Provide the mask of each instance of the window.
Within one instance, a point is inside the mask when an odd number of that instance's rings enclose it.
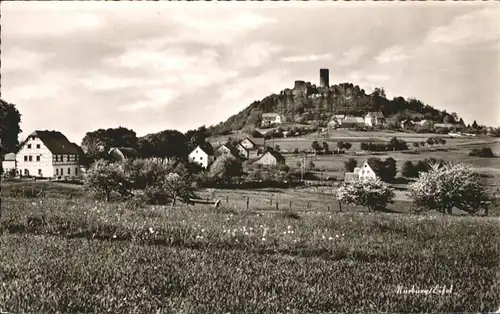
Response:
[[[30,163],[33,159],[31,155],[30,154],[29,158]]]
[[[40,149],[40,144],[36,144],[36,148],[39,149]]]
[[[54,155],[56,163],[57,161],[58,163],[58,155]]]
[[[70,168],[67,169],[67,174],[70,175]]]
[[[203,157],[200,157],[200,160],[203,160]]]
[[[24,156],[24,161],[27,162],[28,160],[28,156]]]
[[[32,139],[33,140],[35,140],[37,138],[33,136]]]
[[[40,156],[36,156],[36,161],[39,162],[40,160]]]
[[[59,169],[56,168],[56,175],[59,175]]]
[[[75,175],[78,175],[78,168],[75,168]]]
[[[41,176],[42,176],[42,169],[38,169],[38,175]]]
[[[33,145],[29,144],[27,146],[28,149],[31,149],[31,146]]]

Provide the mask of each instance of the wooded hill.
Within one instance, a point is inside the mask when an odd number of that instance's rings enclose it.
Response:
[[[313,120],[327,123],[334,114],[364,115],[370,111],[381,111],[388,118],[399,115],[401,119],[408,118],[416,118],[432,120],[441,123],[446,116],[452,117],[449,113],[435,109],[419,100],[412,98],[395,97],[391,100],[387,99],[383,88],[376,88],[373,93],[368,94],[357,85],[350,83],[344,83],[327,87],[319,87],[309,82],[297,85],[293,88],[288,88],[276,94],[272,94],[258,101],[254,101],[247,108],[232,116],[225,121],[209,128],[212,134],[222,134],[248,127],[255,127],[260,125],[262,113],[279,113],[287,122],[302,123]],[[455,113],[456,121],[460,118]]]

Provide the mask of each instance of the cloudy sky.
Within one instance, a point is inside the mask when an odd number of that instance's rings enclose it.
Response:
[[[1,98],[17,105],[22,115],[23,136],[36,129],[55,129],[61,131],[71,140],[79,143],[86,132],[101,128],[123,126],[132,128],[140,135],[172,128],[183,131],[203,125],[215,124],[238,112],[254,101],[293,85],[293,80],[302,79],[318,84],[320,67],[330,68],[330,83],[351,82],[370,92],[375,86],[383,86],[389,98],[396,96],[415,97],[437,108],[458,112],[468,124],[474,119],[483,124],[500,126],[500,6],[498,2],[466,3],[358,3],[349,2],[249,3],[85,2],[2,2]]]

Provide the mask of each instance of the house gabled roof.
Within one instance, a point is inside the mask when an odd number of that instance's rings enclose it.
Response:
[[[255,161],[262,159],[265,155],[269,154],[275,158],[278,162],[285,162],[285,158],[280,153],[275,151],[270,151],[270,150],[268,151]]]
[[[380,173],[381,169],[377,167],[373,160],[367,159],[363,164],[363,168],[365,163],[368,164],[368,165],[373,172],[378,176],[380,176]]]
[[[381,111],[376,111],[378,112],[368,112],[366,115],[366,117],[383,118],[385,118],[385,117]]]
[[[262,116],[262,118],[275,118],[280,115],[277,113],[263,113]]]
[[[230,152],[233,156],[238,157],[240,153],[238,149],[235,146],[228,142],[220,147],[218,148],[226,147]]]
[[[399,123],[403,124],[410,123],[410,124],[414,124],[415,123],[411,120],[407,119],[403,120]]]
[[[203,143],[205,144],[199,145],[198,145],[192,152],[199,148],[208,155],[211,156],[215,155],[214,154],[214,150],[211,144],[207,142]]]
[[[110,153],[114,150],[120,151],[126,159],[127,158],[135,158],[140,157],[140,156],[139,152],[135,149],[131,147],[111,147],[108,153]]]
[[[360,117],[346,116],[345,119],[342,120],[342,124],[347,123],[364,123],[365,121],[363,117]]]
[[[28,136],[24,142],[19,147],[23,147],[26,143],[30,137],[35,137],[39,138],[52,154],[81,154],[82,152],[81,148],[76,144],[69,141],[61,132],[56,131],[52,131],[44,130],[46,131],[36,130]]]
[[[246,139],[247,139],[256,146],[263,146],[265,143],[265,138],[260,138],[248,137],[244,137],[240,142],[240,143]]]

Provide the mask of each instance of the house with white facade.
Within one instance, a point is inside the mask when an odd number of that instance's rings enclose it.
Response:
[[[3,173],[8,173],[13,170],[15,170],[17,169],[16,164],[16,157],[15,153],[8,153],[3,157],[2,164]]]
[[[218,148],[216,151],[216,155],[217,157],[224,156],[230,156],[235,158],[239,158],[240,156],[240,151],[234,146],[230,143],[226,143]]]
[[[265,138],[252,138],[246,137],[240,141],[238,147],[237,145],[237,149],[240,151],[240,155],[245,154],[244,158],[249,159],[254,159],[258,157],[263,150],[265,146]]]
[[[253,163],[258,164],[265,165],[267,166],[272,165],[274,166],[280,164],[285,164],[285,158],[278,152],[272,151],[268,151]]]
[[[199,164],[202,167],[206,169],[212,164],[215,159],[213,147],[208,143],[204,144],[206,145],[198,145],[188,156],[189,163],[190,162]]]
[[[51,178],[64,179],[74,178],[80,175],[80,158],[82,154],[81,148],[77,144],[70,142],[61,132],[44,130],[46,131],[37,130],[30,134],[20,146],[20,148],[16,155],[16,159],[17,173],[19,176],[30,177]]]
[[[370,162],[366,161],[359,167],[354,168],[353,172],[346,172],[345,175],[344,181],[347,182],[351,181],[355,179],[374,179],[378,177],[379,177],[379,175],[369,163]]]
[[[281,124],[283,119],[282,118],[279,114],[275,113],[263,113],[261,119],[261,126],[268,126],[274,124]]]
[[[368,112],[364,118],[366,127],[367,126],[374,126],[381,125],[385,124],[386,120],[382,112],[378,111],[379,112]]]

